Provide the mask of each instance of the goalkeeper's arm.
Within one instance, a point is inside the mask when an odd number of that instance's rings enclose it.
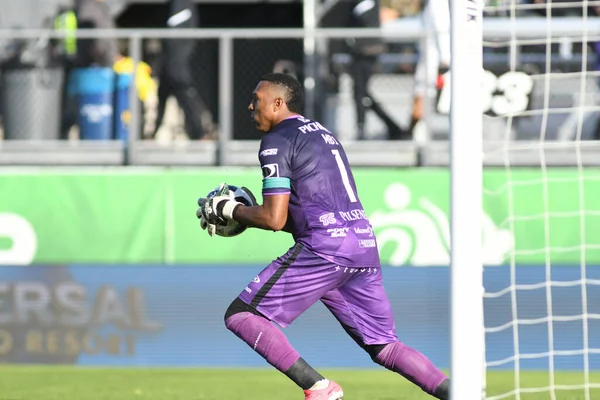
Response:
[[[236,207],[233,213],[233,218],[237,221],[247,226],[267,230],[276,231],[285,230],[288,219],[288,214],[289,194],[265,195],[263,205],[250,207],[246,206],[240,206]]]

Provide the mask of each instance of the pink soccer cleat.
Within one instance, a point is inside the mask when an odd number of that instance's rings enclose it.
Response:
[[[323,389],[311,390],[304,390],[305,396],[305,400],[339,400],[343,399],[343,391],[341,387],[334,381],[330,381],[327,387]]]

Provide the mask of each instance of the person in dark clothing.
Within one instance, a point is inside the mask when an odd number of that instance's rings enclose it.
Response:
[[[70,91],[74,89],[74,71],[79,68],[100,67],[112,68],[114,64],[120,57],[116,38],[85,38],[77,39],[73,37],[67,37],[67,39],[59,42],[63,52],[63,63],[66,79],[62,97],[62,111],[60,135],[60,139],[68,139],[70,129],[77,124],[78,112],[78,105],[75,95]],[[55,29],[65,30],[67,32],[77,29],[116,29],[116,24],[109,5],[106,0],[75,0],[75,8],[62,7],[55,19]]]
[[[368,84],[373,74],[378,55],[386,51],[386,45],[381,38],[349,38],[345,44],[353,58],[349,72],[353,81],[357,128],[357,139],[361,140],[365,139],[364,132],[366,116],[366,111],[370,109],[380,118],[387,128],[388,140],[408,139],[409,133],[405,131],[387,114],[383,108],[368,91]],[[321,27],[339,27],[376,28],[380,27],[380,12],[379,1],[369,0],[352,0],[350,1],[341,1],[324,16],[320,22]]]
[[[368,91],[368,83],[373,74],[373,69],[378,55],[384,52],[386,47],[380,38],[362,38],[354,40],[351,46],[354,60],[350,72],[354,82],[354,98],[357,116],[358,140],[364,140],[364,129],[367,109],[373,111],[386,125],[388,132],[388,139],[395,140],[404,138],[405,133],[384,110]],[[372,28],[380,27],[380,17],[379,2],[370,0],[358,0],[352,9],[351,16],[351,24],[357,27]]]
[[[167,99],[171,94],[175,97],[185,116],[185,126],[190,139],[196,140],[208,137],[214,133],[213,115],[194,86],[190,63],[190,59],[197,41],[193,39],[164,39],[163,44],[163,56],[159,76],[157,120],[154,135],[155,136],[163,121]],[[167,24],[168,28],[193,28],[199,26],[199,17],[192,0],[170,0],[170,10]]]
[[[100,38],[96,39],[79,39],[77,42],[77,58],[76,63],[78,67],[87,67],[91,66],[112,67],[119,56],[117,42],[116,38]],[[76,12],[79,29],[116,29],[115,21],[109,6],[105,0],[77,0],[76,5]]]

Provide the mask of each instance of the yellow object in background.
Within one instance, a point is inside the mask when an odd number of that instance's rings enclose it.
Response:
[[[149,93],[156,91],[156,82],[153,80],[151,75],[152,69],[146,62],[139,62],[136,69],[135,79],[135,83],[138,95],[141,101],[145,101]],[[130,57],[123,57],[114,63],[113,68],[114,72],[118,74],[133,74],[134,70],[134,60]]]

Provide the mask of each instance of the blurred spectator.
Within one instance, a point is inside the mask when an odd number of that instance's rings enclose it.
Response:
[[[67,34],[77,29],[115,29],[116,25],[110,8],[106,0],[76,0],[74,9],[62,8],[55,19],[55,29],[66,31],[67,35],[60,43],[59,48],[63,53],[62,63],[67,77],[64,89],[61,128],[61,139],[68,139],[70,128],[77,124],[78,112],[78,106],[74,92],[74,77],[73,70],[77,68],[83,68],[95,66],[100,67],[112,67],[120,57],[116,38],[78,39]]]
[[[77,45],[77,59],[76,63],[78,67],[100,66],[107,67],[112,67],[114,63],[119,58],[117,42],[117,38],[99,38],[97,39],[79,39]],[[77,21],[79,29],[115,29],[116,25],[109,6],[106,0],[77,0],[76,9]]]
[[[62,88],[62,97],[60,139],[67,139],[71,127],[76,123],[77,117],[77,106],[69,91],[69,84],[68,80],[72,71],[76,64],[77,54],[77,39],[75,34],[78,27],[77,18],[74,8],[65,7],[61,7],[54,19],[54,29],[65,34],[65,38],[57,39],[54,44],[54,51],[64,72],[65,82]]]
[[[357,132],[357,140],[365,140],[365,129],[366,111],[370,109],[383,121],[387,129],[388,139],[393,140],[404,139],[406,136],[404,132],[387,113],[368,91],[368,83],[373,74],[377,58],[381,54],[386,50],[386,46],[382,39],[378,38],[350,38],[346,40],[345,44],[353,60],[349,72],[353,82],[354,90],[354,100],[356,112]],[[374,0],[350,0],[338,2],[323,18],[319,24],[323,27],[343,27],[376,28],[380,26],[380,11],[379,2]]]
[[[399,18],[415,15],[421,11],[421,17],[423,22],[424,30],[432,33],[421,39],[419,45],[419,60],[416,67],[411,120],[408,132],[411,136],[415,127],[423,119],[424,109],[424,101],[428,93],[434,95],[438,76],[442,75],[449,69],[450,63],[450,13],[448,0],[426,0],[424,7],[420,0],[382,0],[381,18],[383,23]]]
[[[206,139],[213,139],[216,133],[213,121],[213,116],[209,109],[194,86],[190,62],[190,58],[196,45],[196,39],[164,39],[163,44],[163,50],[159,76],[157,117],[154,135],[155,136],[162,123],[165,112],[166,102],[169,96],[173,95],[184,113],[186,130],[191,140]],[[168,28],[196,28],[199,24],[198,13],[192,0],[170,0],[170,10],[167,22]]]
[[[60,7],[57,15],[54,19],[54,29],[65,34],[65,37],[54,41],[54,50],[56,55],[66,66],[71,67],[74,65],[77,53],[77,42],[76,31],[78,27],[77,16],[73,8],[65,7]]]
[[[377,56],[385,51],[385,44],[378,38],[366,38],[364,39],[353,39],[349,40],[354,61],[351,66],[350,72],[354,85],[354,97],[357,119],[357,139],[361,140],[365,139],[365,131],[366,110],[370,109],[383,121],[387,129],[388,139],[392,140],[405,139],[405,133],[394,121],[368,91],[368,84],[373,74]],[[358,27],[372,28],[380,26],[379,3],[372,0],[357,1],[351,13],[351,24]]]

